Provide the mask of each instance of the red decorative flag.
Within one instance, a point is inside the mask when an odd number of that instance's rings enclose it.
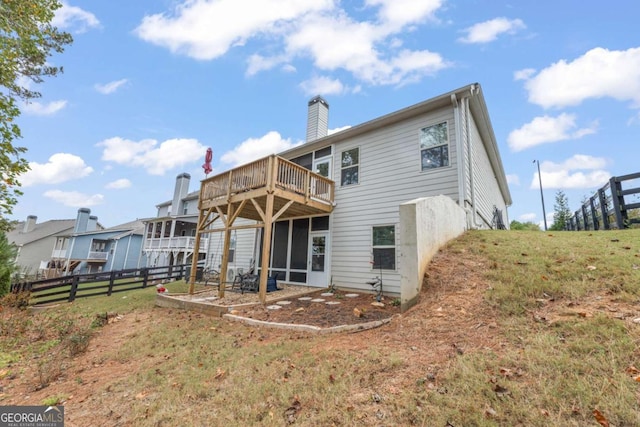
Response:
[[[213,155],[212,149],[209,147],[206,152],[205,157],[205,162],[202,166],[206,175],[208,175],[212,170],[211,163]]]

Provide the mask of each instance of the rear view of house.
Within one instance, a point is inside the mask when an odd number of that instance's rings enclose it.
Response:
[[[400,206],[406,202],[427,197],[444,196],[461,212],[460,229],[485,228],[500,228],[507,224],[506,208],[512,203],[497,145],[480,85],[472,84],[328,136],[329,104],[319,96],[309,102],[307,142],[291,150],[244,165],[202,181],[198,204],[200,216],[197,237],[218,233],[226,236],[223,240],[226,247],[234,230],[249,228],[247,224],[237,225],[236,219],[255,221],[253,227],[258,230],[254,254],[258,268],[281,281],[324,287],[333,284],[340,287],[364,290],[371,289],[366,282],[374,276],[383,276],[385,293],[399,296],[402,289],[413,286],[419,289],[419,283],[407,285],[406,281],[419,281],[418,277],[405,278],[407,260],[403,248]],[[221,221],[222,227],[211,227],[214,221]]]

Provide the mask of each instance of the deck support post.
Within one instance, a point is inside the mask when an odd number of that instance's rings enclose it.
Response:
[[[196,231],[196,236],[192,258],[192,262],[189,281],[189,294],[192,295],[195,289],[195,283],[197,268],[197,263],[199,254],[199,250],[202,230],[199,228],[204,221],[204,216],[209,214],[205,214],[205,210],[199,210],[199,218]]]
[[[225,226],[224,233],[224,237],[223,250],[220,270],[219,281],[219,297],[224,298],[226,275],[227,275],[229,255],[230,241],[231,232],[230,227],[232,226],[232,222],[234,218],[234,207],[232,203],[228,203],[227,212],[226,218],[221,215]]]
[[[269,264],[271,248],[272,222],[273,214],[274,196],[272,192],[267,195],[266,202],[264,224],[264,235],[261,259],[261,269],[259,287],[259,298],[262,303],[266,303],[266,292],[269,269]]]

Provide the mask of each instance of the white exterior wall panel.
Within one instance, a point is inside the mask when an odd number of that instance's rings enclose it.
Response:
[[[473,164],[473,181],[474,179],[477,218],[478,223],[482,217],[483,224],[482,228],[491,228],[494,206],[505,212],[506,208],[505,204],[488,156],[482,140],[475,122],[472,117],[471,121],[470,132],[472,148]]]
[[[456,140],[453,108],[444,108],[424,115],[337,143],[334,147],[334,165],[333,178],[336,183],[336,207],[332,215],[331,244],[333,283],[339,287],[372,290],[365,282],[381,272],[372,268],[372,226],[377,225],[395,225],[396,240],[396,271],[382,270],[384,293],[400,294],[399,256],[399,207],[401,203],[421,197],[445,195],[457,201],[458,179],[456,168]],[[426,171],[421,170],[419,135],[421,129],[444,121],[448,123],[449,149],[449,166]],[[359,147],[359,183],[344,187],[340,186],[341,174],[340,168],[341,151]]]

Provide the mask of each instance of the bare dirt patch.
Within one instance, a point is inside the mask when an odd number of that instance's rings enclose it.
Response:
[[[296,296],[275,301],[265,305],[259,305],[237,308],[231,313],[239,316],[264,321],[288,324],[300,324],[316,326],[325,328],[334,326],[358,324],[386,319],[400,313],[399,305],[394,305],[392,298],[383,298],[379,304],[376,300],[375,295],[342,291],[327,292],[327,290],[321,290],[301,296]]]

